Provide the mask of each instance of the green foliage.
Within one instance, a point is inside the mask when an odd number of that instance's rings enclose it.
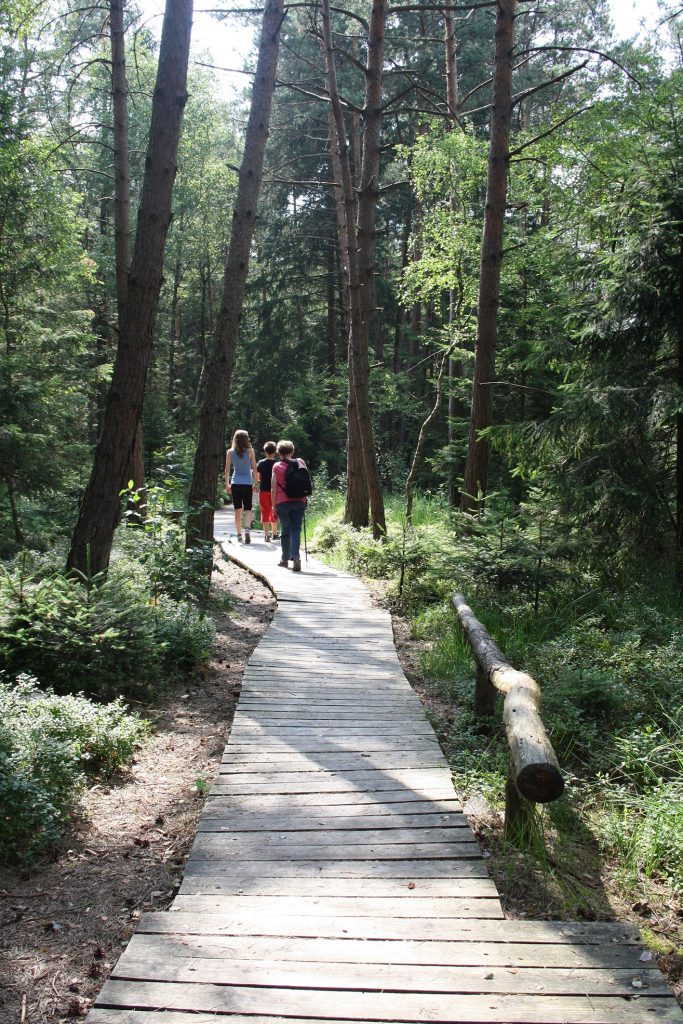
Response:
[[[14,684],[0,678],[0,862],[26,860],[36,855],[61,835],[75,809],[87,775],[107,776],[124,766],[148,731],[147,724],[136,715],[128,713],[121,699],[106,705],[95,704],[81,696],[56,696],[51,690],[43,691],[32,676],[20,675]]]
[[[27,574],[23,567],[0,576],[0,666],[12,673],[29,672],[62,693],[84,692],[101,695],[125,692],[139,693],[208,657],[213,636],[212,622],[192,607],[165,600],[154,602],[143,579],[145,570],[120,558],[106,580],[93,579],[83,582],[54,571],[39,578]]]

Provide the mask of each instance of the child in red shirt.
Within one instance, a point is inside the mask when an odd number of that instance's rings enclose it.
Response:
[[[260,486],[259,499],[264,536],[264,540],[269,543],[272,541],[276,514],[272,505],[271,487],[272,483],[272,472],[275,462],[276,444],[272,441],[267,441],[262,448],[267,457],[259,461],[256,468],[258,481]]]

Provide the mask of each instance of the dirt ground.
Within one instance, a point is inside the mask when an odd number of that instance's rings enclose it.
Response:
[[[245,571],[223,561],[215,580],[218,602],[228,607],[216,615],[217,635],[212,658],[192,682],[169,692],[156,707],[138,709],[156,725],[154,735],[138,753],[128,773],[108,785],[95,785],[84,797],[81,816],[53,855],[23,871],[0,870],[0,1024],[53,1024],[84,1016],[133,931],[142,912],[167,908],[176,891],[201,809],[203,782],[210,782],[218,766],[232,718],[244,666],[273,615],[275,603],[271,593]]]

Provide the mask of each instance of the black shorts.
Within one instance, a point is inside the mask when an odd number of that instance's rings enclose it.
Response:
[[[245,511],[252,511],[253,491],[252,485],[234,484],[231,487],[234,509],[238,510],[244,508]]]

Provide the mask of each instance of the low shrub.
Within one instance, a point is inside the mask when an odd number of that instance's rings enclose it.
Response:
[[[60,572],[47,573],[40,578],[25,575],[23,568],[0,577],[0,667],[13,676],[26,671],[61,693],[87,692],[101,697],[124,693],[143,693],[162,680],[188,669],[208,656],[213,638],[212,621],[195,607],[165,599],[153,601],[144,577],[144,567],[117,562],[107,579],[81,582]]]
[[[81,696],[58,696],[52,690],[43,691],[34,677],[22,674],[14,683],[0,677],[0,861],[29,860],[61,835],[76,807],[88,775],[108,776],[125,764],[148,730],[147,724],[136,715],[129,713],[121,700],[105,705],[96,704]]]

